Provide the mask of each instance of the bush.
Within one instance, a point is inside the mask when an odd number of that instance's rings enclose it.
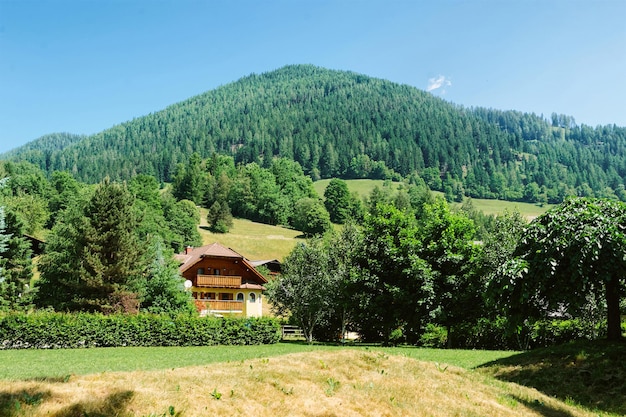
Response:
[[[455,329],[455,337],[456,347],[482,349],[510,349],[523,350],[561,344],[580,339],[591,340],[605,336],[605,323],[594,324],[580,319],[562,319],[540,320],[533,323],[528,323],[517,333],[511,331],[508,321],[504,316],[491,320],[484,318],[478,320],[474,323],[466,324]]]
[[[429,323],[426,327],[424,333],[420,336],[419,343],[420,346],[431,348],[445,348],[447,340],[447,331],[445,327]]]
[[[59,348],[142,346],[192,346],[215,345],[252,345],[278,343],[281,335],[278,321],[270,318],[209,318],[183,315],[175,317],[164,315],[153,315],[149,314],[127,315],[122,314],[108,315],[85,313],[55,313],[51,312],[21,313],[16,312],[0,316],[0,349],[38,348],[42,349]]]

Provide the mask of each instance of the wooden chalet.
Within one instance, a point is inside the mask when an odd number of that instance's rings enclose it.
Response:
[[[196,248],[188,247],[183,254],[175,255],[181,264],[179,269],[191,290],[197,307],[201,315],[232,315],[248,317],[262,317],[262,293],[265,289],[264,285],[267,281],[265,277],[257,271],[250,261],[238,253],[217,243],[213,244]]]

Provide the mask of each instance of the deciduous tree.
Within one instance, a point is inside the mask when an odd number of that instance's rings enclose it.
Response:
[[[585,198],[573,198],[550,210],[533,221],[525,232],[513,258],[500,270],[498,285],[501,291],[501,298],[510,313],[519,318],[531,316],[543,316],[556,313],[568,313],[574,316],[580,315],[588,302],[588,297],[605,300],[607,311],[607,335],[610,340],[621,339],[620,316],[620,301],[626,282],[626,204],[617,201]]]

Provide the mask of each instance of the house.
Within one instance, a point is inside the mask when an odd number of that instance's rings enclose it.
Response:
[[[262,317],[262,293],[265,289],[264,285],[268,280],[254,268],[251,262],[238,253],[217,243],[208,245],[196,248],[187,247],[183,254],[176,255],[176,259],[181,263],[179,270],[186,281],[186,286],[191,289],[196,306],[202,315],[231,315],[249,317]]]
[[[280,274],[282,270],[282,265],[280,261],[276,259],[266,260],[249,261],[251,265],[252,265],[256,268],[261,267],[267,268],[270,275],[272,276],[276,276]]]

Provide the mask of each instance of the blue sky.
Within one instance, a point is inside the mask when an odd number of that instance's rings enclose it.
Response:
[[[622,0],[523,0],[474,1],[368,0],[243,0],[192,1],[182,0],[0,0],[0,153],[51,132],[92,134],[225,84],[249,74],[267,72],[289,64],[312,64],[332,69],[348,70],[421,88],[456,104],[525,111],[548,116],[553,112],[573,116],[578,124],[626,124],[626,1]]]

